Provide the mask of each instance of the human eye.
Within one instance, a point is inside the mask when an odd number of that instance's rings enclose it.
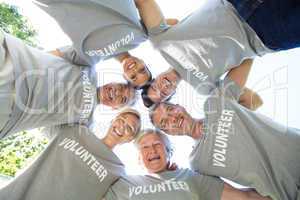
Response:
[[[136,80],[136,75],[131,75],[129,78],[134,81]]]
[[[127,97],[122,97],[121,102],[122,104],[126,104],[128,100]]]
[[[142,74],[146,73],[146,70],[143,66],[141,69],[140,68],[138,72],[140,73],[144,73]]]
[[[141,145],[141,149],[149,149],[150,147],[150,145],[143,144],[145,145]]]
[[[156,84],[155,83],[151,84],[151,86],[152,90],[156,91],[157,89]]]
[[[165,129],[166,127],[166,120],[162,120],[160,123],[160,127],[161,129]]]
[[[171,106],[167,106],[167,109],[165,109],[169,112],[173,110],[173,107]]]
[[[161,142],[157,141],[158,142],[154,142],[153,145],[153,146],[158,147],[162,145]]]

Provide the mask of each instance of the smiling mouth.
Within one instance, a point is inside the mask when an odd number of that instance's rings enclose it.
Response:
[[[149,158],[148,159],[149,162],[160,160],[160,156],[158,155],[154,156],[153,156]]]
[[[119,137],[123,137],[123,133],[121,133],[118,129],[114,128],[113,131],[114,134]]]
[[[110,88],[107,88],[103,94],[105,94],[103,96],[106,101],[112,101],[114,99],[115,91],[112,87],[108,87]]]
[[[125,68],[128,70],[130,70],[134,68],[136,64],[136,62],[134,61],[127,61],[125,64]]]
[[[114,92],[112,88],[109,90],[108,96],[109,94],[109,99],[112,100],[114,95]]]
[[[178,127],[181,128],[183,126],[184,118],[185,117],[181,116],[178,121]]]

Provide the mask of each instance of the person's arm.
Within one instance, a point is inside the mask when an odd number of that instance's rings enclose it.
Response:
[[[263,105],[263,101],[261,97],[255,92],[248,88],[244,88],[243,94],[240,96],[239,103],[245,107],[251,110],[256,110]]]
[[[244,88],[245,85],[247,81],[251,68],[253,63],[253,59],[245,59],[239,66],[232,69],[230,71],[227,75],[228,79],[229,78],[237,84],[240,88]]]
[[[240,104],[251,110],[255,110],[262,106],[263,102],[260,96],[255,92],[250,89],[245,87],[253,62],[253,59],[248,59],[244,61],[243,61],[241,65],[237,67],[232,69],[227,75],[227,78],[231,79],[233,81],[243,90],[243,94],[240,96],[239,101]]]
[[[228,184],[224,183],[224,188],[222,193],[221,200],[270,200],[272,199],[268,197],[264,197],[258,194],[256,191],[252,190],[242,191],[244,190],[239,190],[233,187]]]
[[[63,58],[63,54],[58,50],[56,50],[58,49],[54,50],[47,52],[55,56]]]
[[[79,55],[76,51],[72,46],[64,46],[66,47],[61,47],[54,50],[47,52],[51,54],[62,58],[73,64],[81,66],[90,66],[90,64],[82,58]]]
[[[160,8],[156,2],[155,0],[135,0],[135,3],[143,22],[147,29],[150,29],[159,26],[159,25],[164,19],[164,17]]]

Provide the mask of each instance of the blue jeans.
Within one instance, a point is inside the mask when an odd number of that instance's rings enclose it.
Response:
[[[300,47],[300,0],[228,0],[236,9],[240,15],[254,30],[267,47],[273,50],[279,51],[280,50],[285,50]]]

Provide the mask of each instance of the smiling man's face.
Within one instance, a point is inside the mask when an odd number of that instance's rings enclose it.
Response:
[[[175,105],[167,103],[160,103],[155,109],[152,113],[152,120],[154,124],[154,126],[164,131],[169,134],[174,135],[184,135],[190,132],[192,128],[194,120],[193,119],[182,106],[178,105]]]
[[[99,88],[98,92],[98,96],[101,104],[114,108],[114,109],[122,107],[126,105],[127,105],[134,100],[135,96],[135,89],[131,86],[127,84],[117,83],[109,83]]]
[[[148,172],[151,173],[158,173],[163,171],[167,169],[168,163],[168,159],[166,147],[163,141],[157,134],[153,132],[154,133],[148,133],[141,138],[138,144],[140,158]]]
[[[168,70],[168,71],[161,74],[152,82],[148,90],[147,94],[150,99],[154,102],[157,103],[163,101],[167,99],[175,93],[177,86],[179,82],[179,78],[177,72],[174,71],[176,70]]]

